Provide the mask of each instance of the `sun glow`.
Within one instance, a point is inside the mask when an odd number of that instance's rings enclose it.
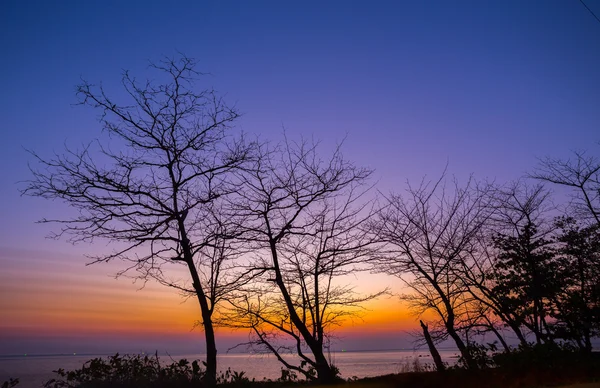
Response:
[[[189,335],[194,331],[201,337],[201,327],[196,327],[201,313],[195,299],[186,299],[172,289],[150,282],[142,288],[140,283],[133,283],[131,279],[123,278],[115,279],[111,274],[119,270],[122,263],[100,264],[85,267],[85,258],[66,255],[56,255],[44,253],[30,253],[2,252],[3,258],[11,264],[0,275],[0,311],[11,311],[0,322],[0,331],[6,336],[45,338],[55,336],[82,337],[91,335],[103,337],[107,335],[122,336],[142,336]],[[334,332],[343,334],[365,334],[403,331],[416,327],[415,320],[396,296],[372,301],[364,305],[365,309],[361,315],[343,320]],[[220,337],[238,337],[246,335],[239,330],[221,328],[216,330]],[[357,282],[361,289],[369,290],[377,285]],[[37,270],[26,269],[34,262]]]

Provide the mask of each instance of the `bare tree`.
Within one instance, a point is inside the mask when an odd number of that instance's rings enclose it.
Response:
[[[373,240],[362,232],[362,226],[371,214],[369,202],[365,200],[366,183],[372,171],[355,167],[343,158],[338,147],[330,158],[321,161],[317,153],[316,145],[304,141],[297,143],[286,140],[274,148],[265,145],[255,164],[242,175],[243,184],[231,203],[232,219],[238,219],[240,227],[245,230],[244,241],[256,251],[253,267],[264,272],[260,282],[255,283],[234,301],[229,316],[223,316],[232,326],[249,328],[252,332],[251,344],[271,352],[288,368],[303,374],[308,379],[316,378],[323,383],[334,381],[337,372],[326,356],[332,328],[360,308],[360,304],[377,296],[356,294],[344,283],[344,279],[353,272],[367,269],[363,264],[368,257]],[[291,350],[299,356],[299,364],[285,360],[283,353]]]
[[[506,350],[510,349],[506,340],[500,332],[502,326],[507,326],[511,329],[521,345],[527,346],[528,342],[522,328],[522,317],[516,313],[510,304],[506,303],[504,299],[493,290],[496,285],[494,268],[495,258],[495,253],[492,245],[491,236],[480,236],[479,249],[475,249],[472,253],[461,259],[461,263],[453,269],[464,287],[464,291],[467,295],[469,306],[468,310],[476,315],[474,319],[467,327],[478,326],[481,332],[492,332]]]
[[[455,267],[455,271],[463,284],[471,300],[471,312],[480,317],[472,324],[478,328],[492,332],[499,340],[504,348],[508,347],[503,337],[498,330],[498,320],[510,328],[523,346],[528,346],[524,326],[528,326],[525,316],[520,309],[521,305],[513,300],[509,290],[502,292],[500,282],[502,275],[499,265],[499,257],[502,253],[497,244],[503,238],[514,237],[518,238],[523,237],[523,228],[527,225],[539,225],[543,223],[542,214],[549,212],[552,208],[549,204],[549,194],[542,185],[530,186],[523,181],[516,181],[501,187],[489,185],[485,190],[485,195],[489,197],[488,204],[491,211],[489,221],[476,240],[477,248],[462,258],[460,265]],[[540,232],[537,237],[548,237],[550,231]]]
[[[564,187],[570,189],[571,200],[565,210],[565,216],[557,219],[555,224],[560,230],[555,241],[559,244],[558,253],[561,257],[559,261],[559,271],[563,288],[555,296],[556,309],[555,314],[557,335],[567,340],[575,341],[582,350],[590,352],[592,348],[591,338],[594,334],[594,315],[598,316],[598,294],[597,288],[598,264],[598,231],[600,227],[600,159],[585,152],[574,151],[569,159],[547,158],[541,159],[539,166],[531,175],[535,179],[551,183],[556,187]]]
[[[85,82],[76,89],[82,104],[101,111],[100,122],[107,137],[93,142],[83,149],[74,151],[69,149],[53,158],[44,158],[33,153],[39,163],[22,194],[51,199],[59,199],[77,210],[76,217],[64,219],[44,219],[40,222],[60,223],[61,228],[56,237],[68,236],[72,242],[92,242],[100,238],[118,243],[118,250],[93,258],[93,263],[121,259],[131,264],[123,271],[137,270],[144,279],[153,278],[196,296],[200,307],[207,348],[206,382],[213,385],[216,378],[216,347],[212,315],[219,300],[232,286],[231,279],[224,281],[222,275],[228,265],[223,252],[234,232],[215,210],[216,201],[232,191],[229,173],[238,168],[248,157],[250,149],[241,139],[230,136],[230,128],[239,115],[212,90],[196,91],[195,84],[201,74],[195,70],[196,62],[183,56],[150,65],[166,82],[158,84],[154,81],[140,82],[125,71],[122,82],[128,101],[119,103],[108,96],[103,88]],[[165,272],[166,265],[177,265],[189,271],[190,282],[177,282]]]
[[[540,161],[540,164],[531,176],[536,179],[573,189],[571,204],[570,216],[588,220],[600,225],[600,160],[593,156],[589,156],[584,152],[574,152],[572,159],[565,160],[548,157]]]
[[[375,269],[399,278],[410,288],[410,293],[403,296],[419,315],[427,311],[433,312],[439,319],[438,323],[430,322],[428,327],[442,327],[447,335],[455,342],[468,368],[477,368],[466,343],[459,333],[461,326],[459,321],[467,306],[464,286],[454,270],[475,247],[475,241],[482,227],[489,217],[489,209],[484,195],[474,188],[474,184],[471,180],[465,187],[460,187],[456,182],[449,188],[443,175],[437,182],[423,182],[416,188],[409,185],[406,196],[393,194],[387,197],[385,206],[371,225],[371,229],[386,246],[387,254],[381,256]],[[435,334],[437,340],[445,339],[444,335]]]

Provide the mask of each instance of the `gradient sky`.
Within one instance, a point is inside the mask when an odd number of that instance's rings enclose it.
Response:
[[[215,87],[245,114],[238,124],[244,131],[267,138],[279,138],[282,128],[295,135],[314,136],[329,145],[347,136],[344,154],[358,164],[375,168],[380,190],[402,190],[406,180],[439,175],[448,161],[450,172],[462,178],[468,174],[503,181],[519,177],[536,165],[536,156],[566,156],[571,150],[588,149],[597,153],[600,136],[600,25],[578,0],[336,1],[97,1],[44,1],[8,0],[0,2],[0,116],[0,295],[0,354],[17,353],[167,350],[173,353],[199,351],[203,333],[191,330],[199,309],[193,302],[183,302],[178,295],[153,284],[142,290],[127,279],[115,280],[109,276],[120,268],[119,264],[85,267],[83,255],[106,246],[72,245],[46,239],[50,226],[33,224],[37,219],[67,211],[62,204],[18,196],[18,182],[28,178],[26,147],[47,156],[67,144],[76,146],[98,136],[97,112],[75,105],[74,88],[81,78],[102,83],[111,94],[119,96],[119,78],[123,68],[143,77],[148,61],[180,52],[199,60],[201,69],[212,74],[204,79],[206,87]],[[404,332],[415,322],[396,301],[386,300],[371,304],[372,313],[353,326],[342,328],[342,347],[361,349],[407,346]],[[369,276],[358,280],[365,290],[392,279]],[[221,331],[222,349],[240,339],[240,335]],[[589,7],[600,15],[600,0],[585,0]]]

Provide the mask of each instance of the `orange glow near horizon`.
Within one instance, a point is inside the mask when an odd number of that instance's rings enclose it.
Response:
[[[200,334],[201,328],[194,328],[194,324],[199,318],[199,307],[194,299],[185,300],[177,292],[150,281],[142,290],[140,284],[133,284],[131,279],[123,278],[116,280],[109,275],[120,269],[120,263],[84,266],[85,259],[74,257],[62,257],[58,260],[48,257],[25,258],[10,253],[0,252],[12,264],[0,274],[0,311],[7,312],[0,322],[0,332],[9,337],[21,336],[36,337],[101,335],[128,336],[155,336]],[[405,331],[416,327],[415,320],[395,297],[372,301],[365,306],[366,310],[361,318],[346,322],[335,330],[336,334],[360,336]],[[239,337],[242,333],[228,329],[216,329],[220,337]],[[362,288],[368,289],[375,286],[365,283]]]

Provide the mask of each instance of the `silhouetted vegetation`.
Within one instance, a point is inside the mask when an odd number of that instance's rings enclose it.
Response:
[[[417,188],[409,187],[406,196],[392,194],[385,198],[385,204],[383,208],[372,221],[369,229],[386,248],[384,254],[377,257],[375,270],[384,272],[401,279],[411,292],[402,296],[419,315],[429,311],[434,313],[438,320],[428,325],[436,325],[428,330],[437,341],[442,341],[449,337],[455,344],[468,367],[473,369],[477,368],[468,350],[468,344],[459,333],[463,325],[461,320],[466,318],[464,286],[456,269],[469,254],[473,248],[476,237],[489,217],[490,212],[485,193],[474,189],[471,181],[464,189],[456,183],[447,188],[443,177],[436,182],[422,182]]]
[[[168,364],[161,362],[158,356],[138,355],[116,355],[106,358],[95,358],[87,362],[79,369],[67,371],[60,369],[53,372],[58,376],[44,383],[45,388],[81,388],[104,387],[162,387],[200,387],[207,386],[206,373],[206,363],[195,360],[191,362],[186,359],[182,359]],[[276,380],[265,379],[260,381],[250,380],[243,371],[234,371],[228,369],[217,374],[215,382],[221,386],[235,387],[252,385],[254,386],[277,385],[284,383],[300,382],[295,372],[286,369],[282,369],[281,377]]]
[[[357,167],[343,158],[339,148],[328,159],[322,159],[317,152],[316,145],[307,142],[293,143],[286,138],[285,142],[271,148],[268,144],[261,147],[254,163],[242,172],[240,189],[236,195],[229,197],[229,219],[239,223],[240,237],[254,254],[250,266],[263,273],[229,297],[229,307],[218,320],[223,326],[248,329],[252,336],[247,344],[250,348],[270,351],[289,369],[310,380],[317,379],[324,384],[337,380],[338,371],[327,358],[330,346],[330,334],[333,327],[355,313],[362,303],[382,294],[357,295],[350,287],[338,284],[338,279],[348,274],[367,270],[366,262],[376,241],[361,230],[371,216],[370,201],[362,201],[369,188],[367,180],[371,174],[370,170]],[[285,360],[282,356],[284,352],[297,354],[298,363]]]
[[[493,350],[484,345],[493,338],[508,355],[514,350],[515,339],[522,350],[534,346],[545,346],[549,349],[571,347],[587,355],[593,351],[592,339],[599,336],[600,238],[598,216],[600,205],[600,164],[595,159],[576,154],[577,161],[544,160],[540,179],[576,189],[571,201],[561,207],[553,205],[549,188],[523,180],[505,185],[489,184],[471,180],[465,187],[455,183],[449,187],[444,176],[436,182],[423,182],[416,188],[411,186],[404,195],[394,194],[384,197],[384,206],[371,221],[369,232],[376,234],[382,247],[375,258],[376,270],[400,278],[410,291],[402,296],[418,317],[428,313],[427,331],[423,331],[427,344],[435,357],[435,344],[450,338],[461,353],[460,363],[470,369],[485,369],[495,364],[486,354]]]
[[[249,158],[252,147],[231,133],[231,127],[238,117],[237,111],[229,106],[212,90],[196,90],[197,79],[200,75],[193,60],[182,56],[176,59],[166,59],[150,67],[166,80],[140,82],[126,71],[121,82],[130,101],[118,103],[101,87],[85,82],[76,89],[81,104],[98,110],[105,136],[79,150],[66,149],[64,154],[45,159],[32,152],[40,167],[32,170],[33,176],[22,193],[49,199],[60,199],[77,210],[77,215],[69,219],[40,220],[61,224],[57,237],[67,236],[72,242],[88,242],[103,238],[120,247],[109,253],[93,257],[94,263],[120,259],[129,264],[124,271],[145,280],[154,279],[198,300],[206,340],[207,370],[204,377],[212,382],[216,377],[217,351],[212,320],[219,303],[245,276],[232,273],[234,254],[230,254],[231,237],[237,234],[219,211],[219,199],[236,190],[229,173],[240,168]],[[175,281],[168,273],[168,267],[183,266],[189,273],[189,281]]]
[[[401,296],[420,319],[424,337],[439,369],[451,379],[467,376],[464,371],[447,370],[434,346],[449,339],[460,352],[459,366],[468,370],[476,381],[487,368],[498,380],[518,378],[518,373],[557,376],[567,368],[584,377],[596,378],[597,357],[593,344],[600,334],[600,161],[583,153],[575,153],[573,160],[544,159],[529,178],[506,184],[491,184],[471,178],[464,185],[443,175],[440,179],[409,186],[407,192],[375,196],[368,181],[373,171],[355,165],[343,156],[340,145],[328,155],[319,154],[315,143],[288,140],[274,145],[268,141],[248,143],[230,131],[239,114],[211,90],[195,91],[197,73],[194,61],[184,57],[153,65],[168,81],[140,83],[126,72],[122,81],[131,103],[116,104],[104,90],[86,82],[78,87],[81,103],[101,111],[101,124],[109,137],[49,159],[33,154],[39,164],[23,193],[48,199],[60,199],[78,211],[73,219],[43,219],[61,226],[56,236],[87,243],[99,238],[119,243],[116,251],[93,258],[93,263],[121,259],[143,280],[154,279],[197,299],[208,351],[204,367],[185,361],[162,367],[157,358],[133,356],[91,360],[82,370],[61,372],[49,387],[94,386],[184,386],[188,384],[247,384],[245,375],[232,372],[217,376],[215,324],[250,331],[249,348],[273,353],[285,368],[280,381],[291,382],[300,378],[329,384],[339,380],[339,372],[328,357],[334,327],[360,311],[363,303],[383,294],[356,294],[351,285],[340,283],[348,274],[369,271],[384,273],[401,282],[407,291]],[[569,202],[558,206],[552,202],[552,187],[572,190]],[[177,283],[167,274],[169,266],[184,266],[191,280]],[[295,363],[281,357],[285,351],[298,356]]]
[[[1,386],[0,387],[3,388],[9,388],[17,386],[19,383],[19,379],[10,378],[9,380],[3,382]]]
[[[600,355],[595,353],[591,355],[579,352],[577,348],[568,345],[542,344],[516,348],[509,352],[490,352],[490,349],[479,348],[482,352],[474,352],[472,359],[477,360],[479,368],[475,370],[457,366],[449,368],[442,372],[435,372],[432,365],[420,363],[418,357],[402,366],[399,374],[362,379],[351,378],[344,382],[338,379],[338,383],[357,387],[368,386],[390,387],[405,386],[418,388],[425,387],[522,387],[551,386],[581,382],[600,381]],[[87,362],[79,369],[71,371],[60,370],[54,371],[57,376],[43,384],[47,388],[135,387],[169,388],[184,387],[201,387],[205,385],[203,365],[197,361],[190,362],[184,359],[167,364],[162,364],[157,356],[121,356],[117,354],[106,359],[96,358]],[[298,385],[307,385],[305,381],[299,379],[295,372],[283,368],[281,377],[276,380],[249,380],[244,373],[228,370],[217,375],[216,383],[220,386],[229,387],[273,387]]]
[[[139,355],[123,356],[117,354],[106,359],[96,358],[86,362],[81,369],[70,371],[59,369],[55,371],[57,378],[48,381],[43,385],[48,388],[75,387],[107,387],[111,386],[120,387],[136,386],[143,387],[156,387],[163,386],[167,387],[190,386],[199,383],[203,380],[205,372],[197,361],[190,362],[183,360],[164,366],[160,362],[158,357],[143,356]]]

